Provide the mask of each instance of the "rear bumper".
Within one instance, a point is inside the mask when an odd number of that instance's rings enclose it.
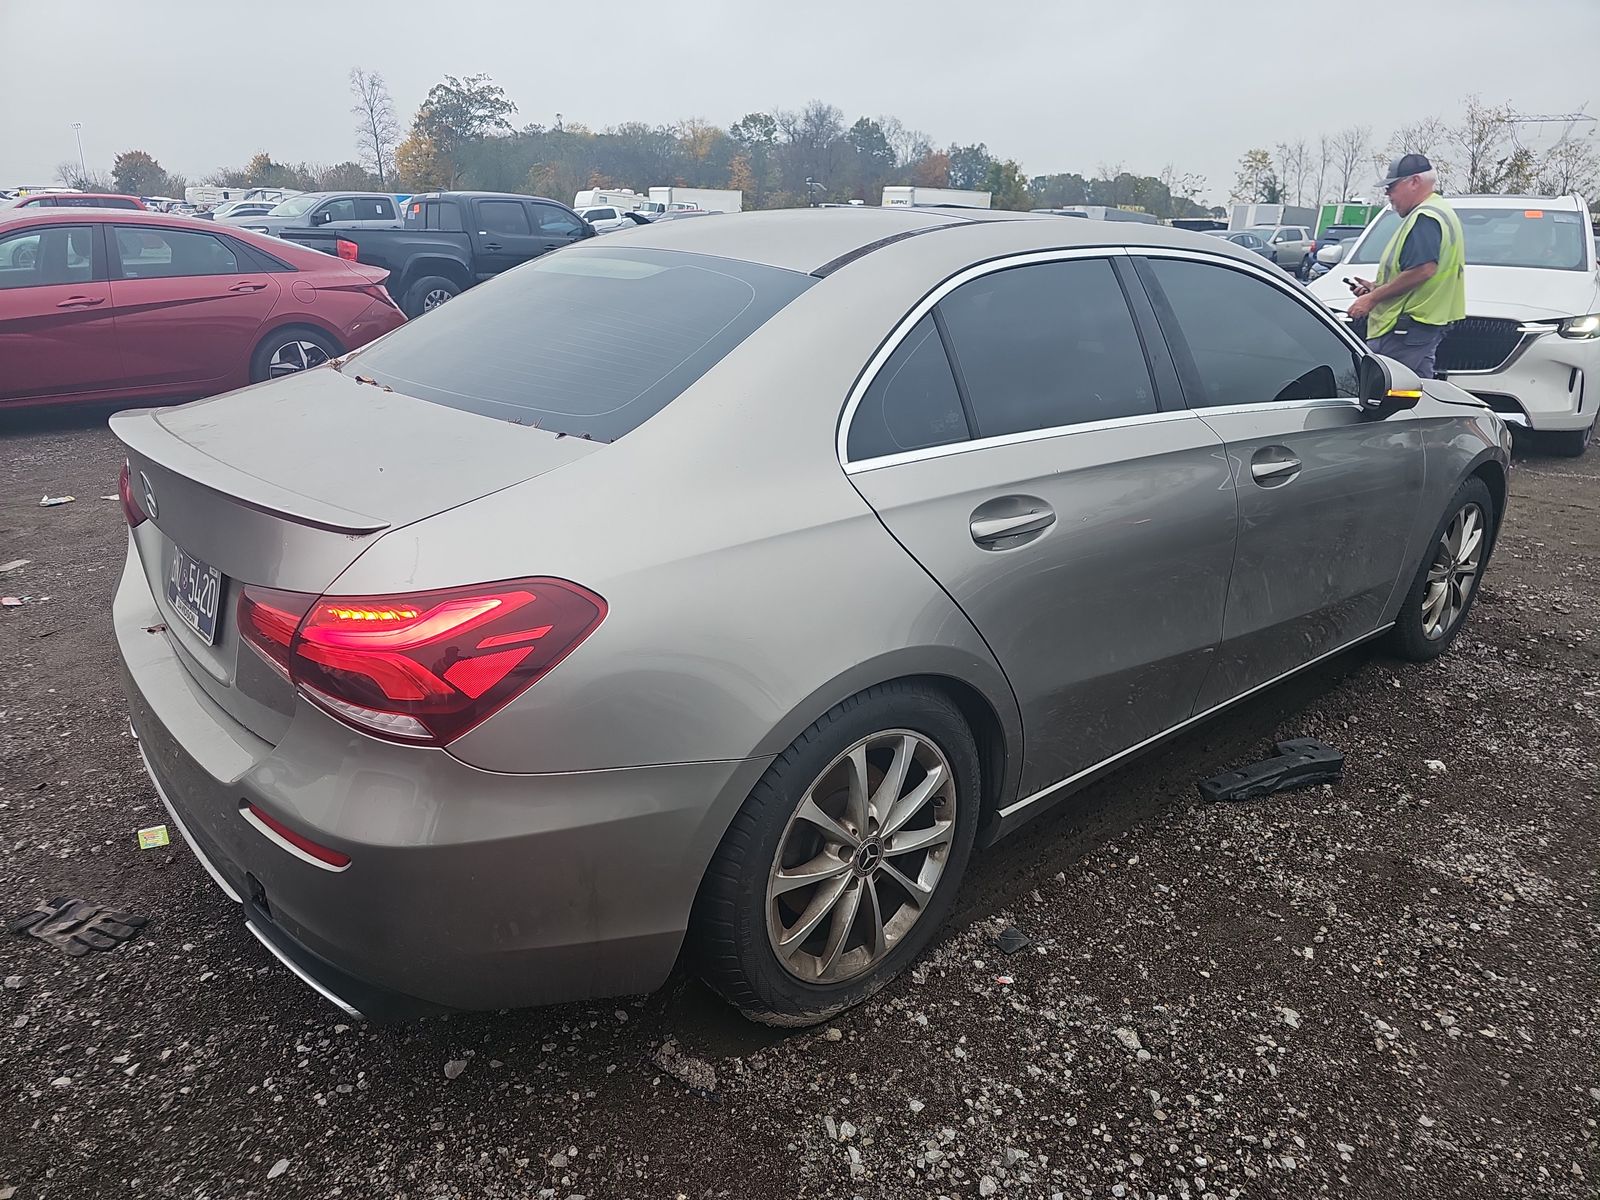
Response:
[[[345,1009],[374,1017],[401,1018],[439,1009],[496,1009],[650,991],[664,982],[676,959],[702,872],[721,836],[723,819],[752,786],[769,760],[743,760],[550,775],[504,775],[473,769],[441,751],[391,745],[360,735],[303,704],[276,747],[252,736],[194,682],[163,631],[144,573],[131,556],[112,609],[130,718],[146,766],[181,833],[227,896],[241,904],[252,933],[303,980]],[[288,852],[241,816],[248,801],[312,840],[351,856],[348,869],[331,872]]]
[[[1563,338],[1552,332],[1527,339],[1507,361],[1492,371],[1448,371],[1447,380],[1485,400],[1510,423],[1535,430],[1556,431],[1584,429],[1594,422],[1600,399],[1600,339],[1583,340]]]

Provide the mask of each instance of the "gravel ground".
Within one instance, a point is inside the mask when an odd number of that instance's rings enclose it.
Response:
[[[349,1023],[267,958],[185,848],[139,852],[134,829],[164,819],[126,734],[106,614],[123,546],[115,443],[96,417],[59,415],[1,426],[0,558],[33,560],[0,580],[0,592],[34,598],[0,613],[0,896],[11,911],[66,893],[150,913],[150,928],[116,952],[73,961],[31,938],[0,937],[0,1200],[106,1196],[435,1198],[786,1197],[1595,1197],[1600,1089],[1596,718],[1600,711],[1600,461],[1519,457],[1512,513],[1472,625],[1449,657],[1420,669],[1360,651],[1314,670],[1149,756],[976,861],[950,932],[917,970],[829,1028],[783,1035],[744,1024],[684,977],[651,997],[533,1012],[445,1017],[396,1028]],[[1194,780],[1266,754],[1274,737],[1321,736],[1348,753],[1341,784],[1232,806],[1198,805]],[[1013,923],[1033,945],[1008,957],[994,935]],[[78,496],[64,508],[36,508],[44,492]]]

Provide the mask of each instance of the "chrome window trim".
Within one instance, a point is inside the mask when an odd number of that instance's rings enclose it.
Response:
[[[1005,820],[1034,804],[1154,744],[1210,717],[1235,704],[1318,664],[1379,636],[1394,626],[1391,621],[1246,690],[1048,786],[999,809],[997,819]]]
[[[1176,420],[1197,418],[1197,412],[1185,409],[1145,413],[978,439],[968,439],[844,464],[846,475],[853,475],[930,459],[942,458],[976,450],[990,449],[1074,435]]]
[[[1351,330],[1346,323],[1339,322],[1329,307],[1309,295],[1304,288],[1279,270],[1270,272],[1263,266],[1232,257],[1205,253],[1184,248],[1153,247],[1129,247],[1128,252],[1136,257],[1185,259],[1237,270],[1266,282],[1308,311],[1360,355],[1374,353]],[[1205,409],[1192,407],[1192,411],[1206,411]]]
[[[956,448],[972,449],[1048,436],[1093,425],[1102,426],[1136,418],[1167,415],[1160,412],[1102,422],[1072,424],[1018,434],[975,439],[852,461],[847,449],[850,428],[862,398],[886,362],[917,323],[945,297],[965,283],[1002,270],[1041,263],[1084,259],[1126,257],[1132,252],[1128,246],[1099,246],[1024,252],[994,259],[964,268],[935,287],[901,318],[866,366],[849,393],[836,433],[836,456],[848,475],[872,467],[894,465],[889,461],[915,461],[917,457],[956,452]],[[1130,308],[1130,320],[1136,320]]]

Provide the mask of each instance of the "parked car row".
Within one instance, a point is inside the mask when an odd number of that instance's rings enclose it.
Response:
[[[207,396],[315,366],[398,327],[405,320],[383,286],[387,273],[242,230],[170,215],[103,209],[32,206],[0,211],[0,405],[7,407],[73,401],[171,401]]]

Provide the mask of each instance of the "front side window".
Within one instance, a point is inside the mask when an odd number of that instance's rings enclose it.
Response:
[[[150,226],[116,226],[113,241],[123,278],[141,279],[236,274],[239,270],[236,256],[223,240],[209,234]]]
[[[1358,358],[1353,348],[1313,313],[1269,283],[1238,270],[1186,260],[1154,258],[1141,267],[1154,282],[1157,304],[1177,358],[1189,357],[1188,384],[1201,392],[1189,398],[1193,407],[1257,404],[1309,399],[1357,397]]]
[[[977,425],[976,436],[984,438],[1155,412],[1157,407],[1152,381],[1130,310],[1108,259],[1086,259],[1038,264],[1002,270],[967,283],[940,302],[952,352]]]
[[[87,226],[50,226],[45,228],[11,234],[0,239],[0,290],[40,286],[86,283],[92,280],[92,228]]]
[[[478,203],[480,226],[484,233],[514,235],[529,235],[531,230],[523,202],[514,200],[483,200]]]
[[[453,408],[532,425],[556,433],[613,442],[669,404],[777,312],[817,281],[806,274],[723,258],[645,249],[617,250],[588,242],[503,274],[356,353],[347,369],[410,396]]]
[[[352,198],[345,197],[330,201],[319,210],[319,215],[324,222],[330,222],[337,221],[341,222],[357,220],[356,209],[356,201]]]
[[[847,441],[847,458],[853,462],[966,440],[970,433],[954,379],[934,318],[928,314],[900,342],[870,383],[855,411]]]
[[[581,223],[571,214],[550,204],[534,204],[541,234],[558,236],[571,236],[581,232]]]

